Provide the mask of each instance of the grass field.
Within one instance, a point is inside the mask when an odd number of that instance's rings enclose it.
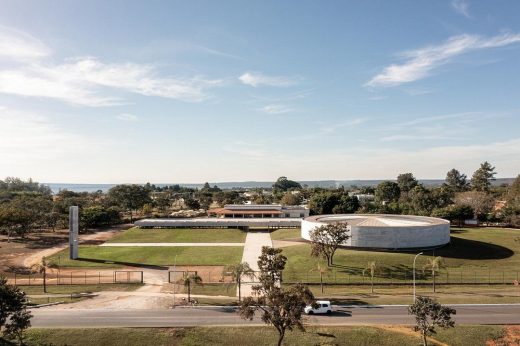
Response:
[[[79,251],[79,260],[72,260],[68,259],[68,249],[63,250],[48,258],[49,265],[57,265],[59,256],[61,256],[60,267],[110,267],[115,268],[123,266],[170,266],[174,264],[175,260],[177,265],[226,265],[239,263],[242,257],[243,246],[221,247],[110,247],[88,246],[80,246]]]
[[[273,327],[199,327],[197,328],[127,328],[71,329],[31,329],[27,332],[26,345],[57,345],[98,346],[127,345],[134,346],[154,345],[158,346],[167,345],[217,345],[236,346],[259,345],[276,345],[277,334]],[[350,345],[362,346],[366,345],[393,346],[419,345],[419,338],[408,328],[398,327],[379,328],[375,327],[353,326],[351,327],[308,327],[305,333],[297,331],[288,332],[284,341],[284,345],[304,346],[325,345]],[[501,336],[503,327],[499,326],[458,326],[452,329],[438,332],[435,339],[453,346],[469,345],[474,346],[485,345],[487,340],[495,340]]]
[[[205,243],[244,243],[247,232],[237,229],[146,229],[132,228],[112,238],[107,242],[118,243],[151,243],[155,242],[160,243],[185,243],[189,242],[198,243],[204,242]]]
[[[324,287],[324,293],[321,293],[320,285],[311,285],[310,288],[316,297],[323,299],[328,299],[337,304],[362,305],[371,304],[375,305],[380,304],[409,304],[412,302],[413,290],[412,285],[406,286],[383,286],[374,288],[374,293],[371,293],[370,286],[348,286],[332,285]],[[453,304],[458,303],[462,304],[501,303],[505,304],[514,303],[520,303],[520,288],[512,286],[489,286],[485,285],[471,286],[438,286],[435,294],[430,286],[417,286],[416,289],[417,294],[431,297],[444,304]]]
[[[298,227],[298,229],[279,229],[272,232],[271,233],[271,239],[274,240],[283,240],[296,239],[300,239],[301,237],[301,231]]]
[[[438,281],[465,282],[511,282],[516,279],[520,268],[520,230],[487,228],[460,229],[454,228],[452,232],[451,244],[434,251],[424,251],[424,255],[419,257],[417,261],[417,270],[418,280],[430,280],[430,275],[428,271],[423,274],[422,269],[427,262],[427,256],[442,256],[445,260],[446,268],[439,272]],[[334,258],[334,264],[326,275],[328,281],[348,282],[356,280],[362,280],[362,273],[368,261],[376,261],[378,265],[377,280],[405,280],[410,281],[412,277],[412,264],[415,253],[382,252],[339,249]],[[284,255],[289,257],[284,275],[285,281],[298,281],[319,282],[319,274],[312,271],[317,265],[317,259],[310,259],[310,245],[305,244],[284,248]]]

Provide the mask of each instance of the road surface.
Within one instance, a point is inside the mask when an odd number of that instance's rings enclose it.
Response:
[[[31,322],[33,327],[47,327],[51,328],[64,327],[171,327],[198,326],[245,325],[263,325],[259,318],[252,321],[244,321],[237,315],[235,307],[220,307],[200,306],[198,307],[179,307],[169,310],[111,309],[63,309],[43,308],[31,310],[34,316]],[[378,306],[374,307],[334,307],[335,311],[331,316],[306,316],[306,324],[319,325],[369,325],[382,324],[389,325],[396,324],[401,325],[414,323],[413,317],[408,315],[406,306]],[[520,305],[457,305],[453,307],[458,311],[455,317],[456,323],[467,324],[520,324]]]

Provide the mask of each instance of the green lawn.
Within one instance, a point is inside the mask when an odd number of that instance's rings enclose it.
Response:
[[[297,228],[299,229],[279,229],[272,232],[271,233],[271,239],[276,240],[282,240],[297,239],[301,239],[301,229]]]
[[[209,243],[244,243],[247,232],[237,229],[141,229],[134,227],[119,234],[108,241],[114,243],[151,243],[155,242],[160,243],[184,243],[189,242],[198,243],[202,242]]]
[[[99,346],[126,345],[132,346],[145,345],[183,345],[187,346],[210,345],[242,346],[255,345],[276,345],[277,334],[273,327],[198,327],[196,328],[102,328],[80,329],[44,329],[32,328],[27,333],[26,344],[30,346],[35,345],[56,345]],[[283,344],[289,346],[339,345],[366,346],[370,345],[389,346],[414,346],[419,344],[419,338],[410,333],[409,329],[368,327],[364,326],[352,326],[348,327],[308,327],[306,332],[295,331],[287,333]],[[458,326],[449,330],[439,330],[436,339],[454,346],[462,345],[481,346],[485,345],[487,340],[492,340],[500,337],[503,327],[499,326]]]
[[[178,265],[226,265],[239,263],[242,257],[243,250],[243,246],[221,247],[121,247],[79,246],[79,260],[72,260],[68,259],[68,248],[48,258],[48,263],[55,266],[58,262],[58,257],[61,256],[61,267],[111,267],[151,265],[158,266],[172,266],[174,262]]]
[[[194,294],[201,295],[224,296],[235,297],[237,291],[236,284],[231,284],[209,283],[211,284],[193,285],[191,288],[191,293]],[[181,289],[182,293],[187,293],[187,288],[184,287]]]
[[[438,277],[438,281],[460,282],[503,282],[510,283],[517,278],[520,270],[520,230],[492,228],[475,228],[473,229],[452,229],[451,243],[443,248],[435,250],[435,256],[442,256],[445,260],[446,268],[441,270]],[[334,258],[334,266],[329,268],[326,279],[332,282],[351,282],[364,280],[362,273],[368,261],[376,261],[378,265],[377,277],[376,281],[402,280],[411,281],[412,275],[412,264],[415,253],[382,252],[339,249]],[[298,281],[319,282],[319,275],[316,271],[312,271],[317,265],[317,260],[310,257],[310,244],[303,244],[284,248],[283,253],[288,259],[284,277],[285,281]],[[428,257],[433,255],[433,251],[424,251],[424,255],[419,257],[417,261],[417,281],[430,280],[429,272],[422,273],[422,269],[426,263]]]

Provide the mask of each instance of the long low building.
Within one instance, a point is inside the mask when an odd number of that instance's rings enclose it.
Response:
[[[278,204],[228,204],[221,208],[213,208],[208,211],[208,216],[215,216],[221,218],[303,218],[309,216],[309,209],[302,206],[285,206]]]
[[[299,228],[301,225],[302,218],[214,218],[201,218],[179,219],[144,219],[135,222],[135,226],[142,228],[238,228],[242,229],[257,228]]]

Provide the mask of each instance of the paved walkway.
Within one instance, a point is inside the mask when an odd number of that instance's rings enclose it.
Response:
[[[272,247],[272,242],[269,231],[259,232],[249,231],[247,234],[243,253],[242,262],[247,262],[251,268],[256,272],[260,270],[257,263],[258,258],[261,254],[262,247],[265,246]],[[255,283],[243,283],[241,289],[241,293],[243,297],[247,296],[251,296],[252,292],[252,287]],[[251,279],[247,277],[243,277],[242,280],[246,282],[251,281]],[[237,290],[237,297],[238,295],[238,288]]]
[[[244,246],[244,243],[104,243],[99,246],[106,247],[196,247],[227,246],[240,246],[240,247]]]

